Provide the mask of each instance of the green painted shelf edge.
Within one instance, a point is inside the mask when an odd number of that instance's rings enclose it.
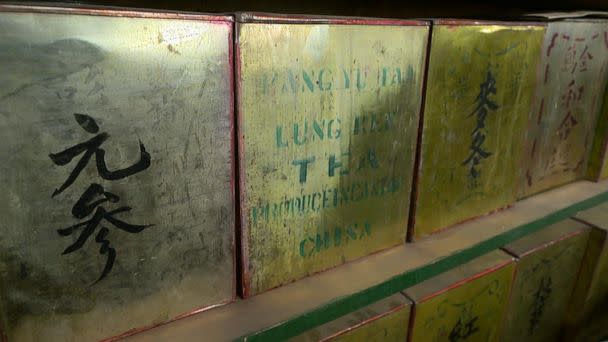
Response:
[[[442,273],[482,255],[550,225],[573,216],[577,212],[588,209],[608,201],[608,191],[549,214],[541,218],[522,225],[477,244],[469,248],[454,253],[435,262],[403,273],[374,286],[345,297],[339,298],[318,308],[271,327],[236,339],[235,341],[282,341],[298,335],[308,330],[361,308]]]

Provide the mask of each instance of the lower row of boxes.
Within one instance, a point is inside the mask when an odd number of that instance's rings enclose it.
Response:
[[[580,213],[573,219],[562,221],[471,261],[410,288],[295,337],[293,341],[405,341],[558,341],[561,337],[566,341],[600,339],[602,332],[580,329],[601,316],[603,303],[608,299],[608,263],[604,260],[608,252],[605,229],[598,228],[608,224],[603,216],[608,206],[600,206]]]

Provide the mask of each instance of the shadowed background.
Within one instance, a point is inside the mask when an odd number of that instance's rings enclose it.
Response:
[[[608,10],[608,1],[602,0],[544,0],[458,1],[433,0],[417,1],[404,1],[382,0],[367,1],[361,0],[336,0],[332,1],[322,0],[294,1],[268,0],[224,0],[218,1],[198,0],[153,0],[149,1],[123,0],[94,0],[92,1],[62,1],[71,4],[86,4],[175,10],[207,12],[261,11],[270,12],[334,15],[389,17],[459,17],[492,18],[503,18],[518,15],[525,12],[548,11],[599,10]]]

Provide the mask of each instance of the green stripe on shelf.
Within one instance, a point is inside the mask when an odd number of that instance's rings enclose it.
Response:
[[[350,295],[336,299],[318,308],[268,328],[237,339],[236,341],[282,341],[300,334],[308,330],[354,311],[426,280],[516,240],[526,235],[537,231],[547,226],[568,218],[577,212],[594,207],[608,200],[608,191],[555,212],[536,220],[512,229],[475,245],[469,248],[445,257],[433,263],[405,272],[377,285]]]

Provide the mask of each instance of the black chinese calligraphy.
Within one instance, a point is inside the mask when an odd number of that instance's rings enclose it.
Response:
[[[106,132],[99,133],[99,126],[93,118],[84,114],[74,114],[75,120],[86,132],[97,135],[85,142],[75,145],[60,152],[48,155],[54,163],[61,166],[68,164],[77,156],[82,154],[82,156],[64,183],[52,193],[52,198],[66,190],[74,182],[93,156],[95,156],[97,170],[100,177],[106,180],[116,180],[125,178],[145,170],[150,166],[151,158],[141,141],[139,142],[140,154],[139,161],[128,167],[114,171],[108,169],[105,162],[105,152],[100,146],[110,137]],[[72,216],[78,219],[84,219],[91,214],[93,214],[90,219],[65,228],[57,229],[60,236],[69,236],[76,232],[80,231],[77,239],[63,251],[63,255],[79,250],[95,232],[98,226],[105,222],[123,231],[130,233],[138,233],[153,225],[137,225],[128,223],[116,217],[120,213],[129,212],[132,208],[128,206],[122,206],[109,211],[100,205],[120,202],[119,196],[105,190],[101,184],[91,183],[71,209]],[[99,253],[107,256],[105,265],[101,274],[94,284],[105,278],[112,269],[116,256],[116,252],[107,238],[110,230],[103,225],[95,237],[95,241],[101,245]]]
[[[477,325],[478,318],[477,316],[471,317],[463,321],[463,318],[461,316],[450,332],[448,339],[450,342],[454,342],[466,340],[470,336],[479,331],[479,327]]]
[[[476,121],[476,125],[472,133],[472,141],[469,149],[471,154],[461,163],[469,168],[470,187],[476,187],[478,184],[478,179],[481,174],[479,167],[482,160],[490,157],[493,153],[484,149],[483,145],[485,141],[486,137],[485,121],[490,111],[496,111],[499,107],[495,102],[490,99],[490,95],[495,95],[497,90],[496,87],[496,81],[490,70],[488,70],[485,81],[480,84],[480,91],[475,101],[476,105],[475,109],[468,117],[475,115]]]
[[[550,296],[552,291],[552,281],[551,277],[543,277],[535,294],[534,293],[533,301],[530,308],[530,315],[528,333],[530,335],[532,335],[535,329],[539,324],[545,308],[546,302]]]
[[[95,155],[97,170],[99,175],[106,180],[117,180],[130,176],[146,169],[150,166],[150,155],[147,153],[143,144],[139,141],[140,151],[140,160],[136,163],[126,168],[113,171],[108,170],[105,161],[105,151],[99,147],[108,139],[109,135],[105,132],[99,134],[87,141],[66,149],[57,153],[53,153],[49,155],[52,161],[57,165],[63,166],[69,163],[72,159],[81,154],[83,155],[64,183],[57,189],[53,193],[52,198],[62,192],[73,183],[84,168],[88,163],[92,156]],[[99,128],[94,119],[87,115],[81,114],[74,114],[75,119],[82,128],[89,133],[94,134],[98,132]]]

